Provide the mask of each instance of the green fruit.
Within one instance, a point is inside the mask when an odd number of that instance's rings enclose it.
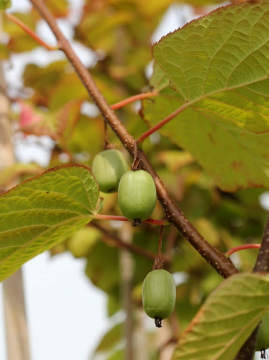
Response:
[[[120,179],[124,173],[128,170],[128,166],[126,161],[123,155],[120,151],[113,149],[105,150],[96,155],[93,161],[92,167],[92,171],[99,185],[101,191],[106,193],[115,192],[117,191],[118,186]]]
[[[97,229],[91,228],[83,228],[75,233],[67,242],[67,247],[69,251],[73,254],[73,256],[78,258],[88,256],[89,252],[92,247],[100,237],[100,233]]]
[[[259,328],[257,337],[256,346],[256,351],[261,351],[266,349],[269,348],[269,312],[267,312],[267,313],[262,320],[261,324]]]
[[[130,219],[144,220],[150,217],[154,209],[156,202],[156,191],[155,184],[151,175],[147,172],[143,170],[136,171],[129,171],[124,174],[121,179],[119,184],[118,193],[118,203],[123,215]]]
[[[165,270],[161,269],[157,269],[159,270],[154,270],[148,273],[143,283],[142,296],[143,307],[148,316],[155,319],[155,323],[157,327],[161,327],[161,320],[168,317],[172,312],[174,310],[176,297],[176,288],[174,280],[171,274]]]

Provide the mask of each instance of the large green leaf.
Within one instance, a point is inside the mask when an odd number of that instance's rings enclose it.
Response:
[[[88,168],[76,165],[52,169],[41,175],[28,180],[0,196],[0,280],[2,280],[19,268],[23,263],[71,235],[77,230],[91,220],[92,213],[95,209],[99,194],[98,187]]]
[[[233,190],[239,187],[260,186],[269,186],[268,168],[269,164],[269,153],[268,149],[269,135],[269,30],[268,22],[269,12],[269,2],[265,1],[254,4],[247,3],[234,6],[227,6],[193,22],[162,39],[154,48],[154,56],[157,63],[153,83],[158,88],[160,84],[165,84],[165,77],[169,80],[171,88],[163,91],[155,101],[146,101],[145,114],[147,119],[152,125],[182,105],[187,104],[186,109],[161,130],[180,146],[188,149],[208,172],[212,174],[219,186],[227,190]]]
[[[269,309],[269,275],[264,276],[256,274],[243,273],[233,276],[226,280],[210,295],[189,326],[181,336],[179,344],[174,353],[173,360],[229,360],[234,359],[237,353],[248,337]]]
[[[198,107],[199,103],[187,109],[161,129],[162,134],[169,137],[174,143],[190,151],[194,157],[214,179],[218,186],[225,190],[231,191],[236,189],[257,186],[269,187],[269,177],[268,173],[269,163],[269,153],[268,148],[269,138],[269,134],[254,134],[231,123],[229,124],[217,118],[215,114],[204,108],[202,112]],[[180,95],[171,89],[167,89],[155,99],[144,101],[144,116],[146,121],[152,125],[157,123],[176,109],[180,103],[181,99]]]

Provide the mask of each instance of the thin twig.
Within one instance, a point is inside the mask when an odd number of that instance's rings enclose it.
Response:
[[[151,260],[155,259],[156,254],[155,254],[137,246],[133,244],[124,242],[116,235],[109,232],[108,230],[96,223],[91,222],[88,226],[92,226],[101,231],[105,236],[100,239],[105,243],[109,245],[113,245],[118,248],[127,250],[131,252],[145,257]],[[107,240],[106,237],[110,239],[111,240]]]
[[[167,190],[147,159],[143,151],[138,150],[138,157],[140,160],[140,166],[151,174],[155,182],[159,200],[162,205],[168,220],[172,223],[181,231],[183,235],[192,245],[205,259],[218,272],[225,278],[238,272],[232,262],[221,252],[206,241],[202,236],[185,217],[181,210],[177,207],[169,195]],[[133,156],[136,142],[128,132],[106,101],[98,89],[88,69],[83,64],[72,48],[69,41],[67,40],[58,26],[54,18],[47,8],[44,2],[37,0],[30,0],[39,12],[42,17],[48,24],[55,36],[61,49],[65,54],[68,59],[73,66],[84,85],[100,111],[129,153]]]
[[[45,48],[50,51],[58,50],[60,49],[56,46],[52,46],[43,41],[40,37],[36,34],[25,24],[20,20],[13,15],[9,13],[5,13],[6,17],[11,21],[17,25],[24,31],[29,35],[38,43]]]
[[[256,272],[266,273],[269,272],[269,215],[266,223],[264,232],[260,248],[256,261],[253,271]],[[259,324],[245,343],[241,348],[235,360],[253,360],[253,355],[255,351],[256,340],[259,327]]]
[[[163,268],[164,258],[162,254],[163,235],[164,231],[164,227],[162,225],[160,228],[160,233],[158,243],[158,251],[153,265],[153,269],[161,269]]]
[[[121,108],[127,105],[128,104],[132,103],[136,101],[141,100],[148,98],[153,97],[159,94],[158,93],[157,91],[156,91],[152,91],[154,92],[141,93],[127,98],[119,102],[112,105],[111,104],[111,109],[116,110]]]
[[[187,103],[185,103],[176,110],[161,121],[151,128],[144,133],[137,139],[137,143],[143,142],[144,140],[155,132],[157,131],[171,120],[174,118],[187,108],[190,105]]]

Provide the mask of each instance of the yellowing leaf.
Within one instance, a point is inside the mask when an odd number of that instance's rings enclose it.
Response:
[[[257,3],[244,3],[240,5],[226,6],[204,17],[194,21],[177,31],[166,36],[155,46],[154,55],[157,64],[152,82],[158,87],[167,85],[168,80],[171,87],[163,90],[158,98],[145,102],[145,119],[153,125],[185,103],[187,108],[160,131],[181,147],[189,150],[197,161],[212,175],[219,186],[226,190],[234,190],[241,187],[269,186],[269,91],[269,28],[268,24],[269,10],[268,0]]]
[[[11,6],[11,1],[9,0],[0,0],[0,10],[4,10]]]

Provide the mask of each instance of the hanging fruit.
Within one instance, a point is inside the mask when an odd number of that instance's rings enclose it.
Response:
[[[140,221],[149,218],[153,211],[156,204],[156,198],[157,200],[155,184],[151,175],[147,172],[143,170],[138,170],[136,171],[129,171],[124,174],[121,179],[119,184],[118,193],[118,203],[123,215],[130,219],[136,220]]]
[[[107,193],[116,192],[118,187],[119,182],[123,174],[128,170],[128,166],[126,161],[122,153],[115,149],[108,149],[110,150],[105,150],[101,152],[96,155],[93,161],[92,167],[92,171],[99,185],[101,191]]]
[[[149,272],[144,280],[143,284],[142,297],[143,307],[148,316],[155,319],[155,323],[157,327],[161,327],[161,323],[162,319],[167,318],[172,312],[174,310],[176,297],[176,288],[174,280],[172,275],[168,271],[161,269],[157,269]]]

